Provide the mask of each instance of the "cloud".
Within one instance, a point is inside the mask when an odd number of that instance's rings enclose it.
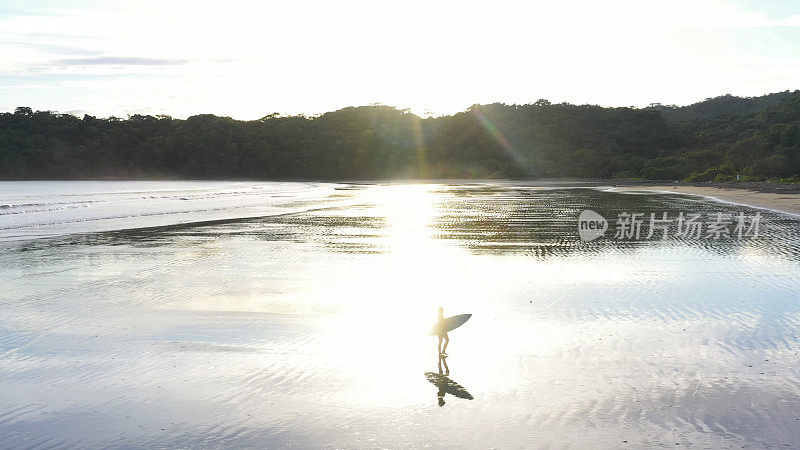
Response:
[[[100,57],[63,59],[54,61],[55,65],[65,66],[80,65],[78,66],[93,65],[125,65],[148,66],[169,66],[186,64],[188,60],[180,59],[164,59],[154,58],[132,57],[123,57],[104,56]]]
[[[0,46],[17,47],[27,47],[36,49],[51,53],[57,53],[73,55],[77,54],[92,55],[96,55],[102,52],[78,47],[42,43],[18,41],[6,40],[0,40]]]

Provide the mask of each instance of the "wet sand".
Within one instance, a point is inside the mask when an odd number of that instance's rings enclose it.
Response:
[[[526,186],[550,189],[567,188],[591,188],[622,192],[649,191],[700,196],[727,202],[792,214],[800,215],[800,184],[787,184],[764,182],[716,182],[692,183],[680,181],[669,184],[644,181],[624,181],[609,179],[584,180],[580,179],[548,179],[526,180],[443,179],[441,180],[410,180],[383,182],[374,180],[365,182],[367,184],[410,184],[421,183],[502,186]]]
[[[468,448],[676,448],[796,447],[800,439],[799,310],[796,279],[800,270],[800,222],[797,217],[762,210],[764,231],[757,239],[617,241],[609,237],[583,244],[577,236],[577,215],[588,207],[609,218],[620,212],[755,212],[745,207],[682,194],[608,192],[603,186],[545,186],[505,183],[476,184],[265,186],[260,190],[217,184],[187,194],[185,184],[150,187],[160,192],[142,195],[94,193],[71,203],[61,195],[20,203],[13,223],[51,230],[57,236],[0,241],[0,447],[419,448],[423,447]],[[426,335],[441,305],[447,316],[472,312],[472,319],[450,335],[448,367],[437,365],[436,339]],[[130,229],[88,233],[81,230],[118,226],[117,209],[130,209],[139,207],[139,216],[127,218]],[[213,219],[182,224],[186,215]],[[75,184],[61,186],[63,192],[75,193]]]
[[[695,195],[748,206],[793,214],[800,215],[800,193],[796,187],[776,185],[761,187],[754,186],[747,188],[741,188],[735,187],[730,184],[718,186],[714,185],[691,185],[681,184],[679,185],[651,185],[617,186],[612,189],[619,191],[642,191],[642,190]]]

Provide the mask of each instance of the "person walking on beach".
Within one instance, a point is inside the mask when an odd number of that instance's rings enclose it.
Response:
[[[444,316],[443,313],[443,307],[438,307],[437,328],[438,343],[439,355],[442,357],[447,357],[446,350],[449,343],[449,337],[446,329]],[[442,348],[442,341],[444,338],[444,348]]]

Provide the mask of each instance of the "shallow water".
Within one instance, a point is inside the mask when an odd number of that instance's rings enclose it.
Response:
[[[355,185],[312,183],[129,183],[1,183],[0,248],[0,446],[238,446],[417,447],[421,446],[516,447],[556,446],[597,447],[698,445],[704,448],[800,444],[799,324],[800,224],[796,217],[763,211],[760,238],[620,241],[607,237],[587,244],[578,240],[577,217],[586,208],[613,219],[619,212],[723,212],[755,214],[756,210],[689,196],[511,185]],[[426,336],[440,305],[447,315],[473,313],[471,320],[451,334],[448,360],[440,375],[435,338]],[[21,204],[39,204],[42,211],[22,211]],[[439,386],[449,388],[439,403]]]

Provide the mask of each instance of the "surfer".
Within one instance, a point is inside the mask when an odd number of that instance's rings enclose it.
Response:
[[[442,357],[447,357],[446,350],[449,343],[449,338],[446,327],[445,323],[445,319],[443,315],[443,307],[438,307],[437,327],[438,345],[439,355]],[[444,348],[442,348],[442,341],[444,338]]]

